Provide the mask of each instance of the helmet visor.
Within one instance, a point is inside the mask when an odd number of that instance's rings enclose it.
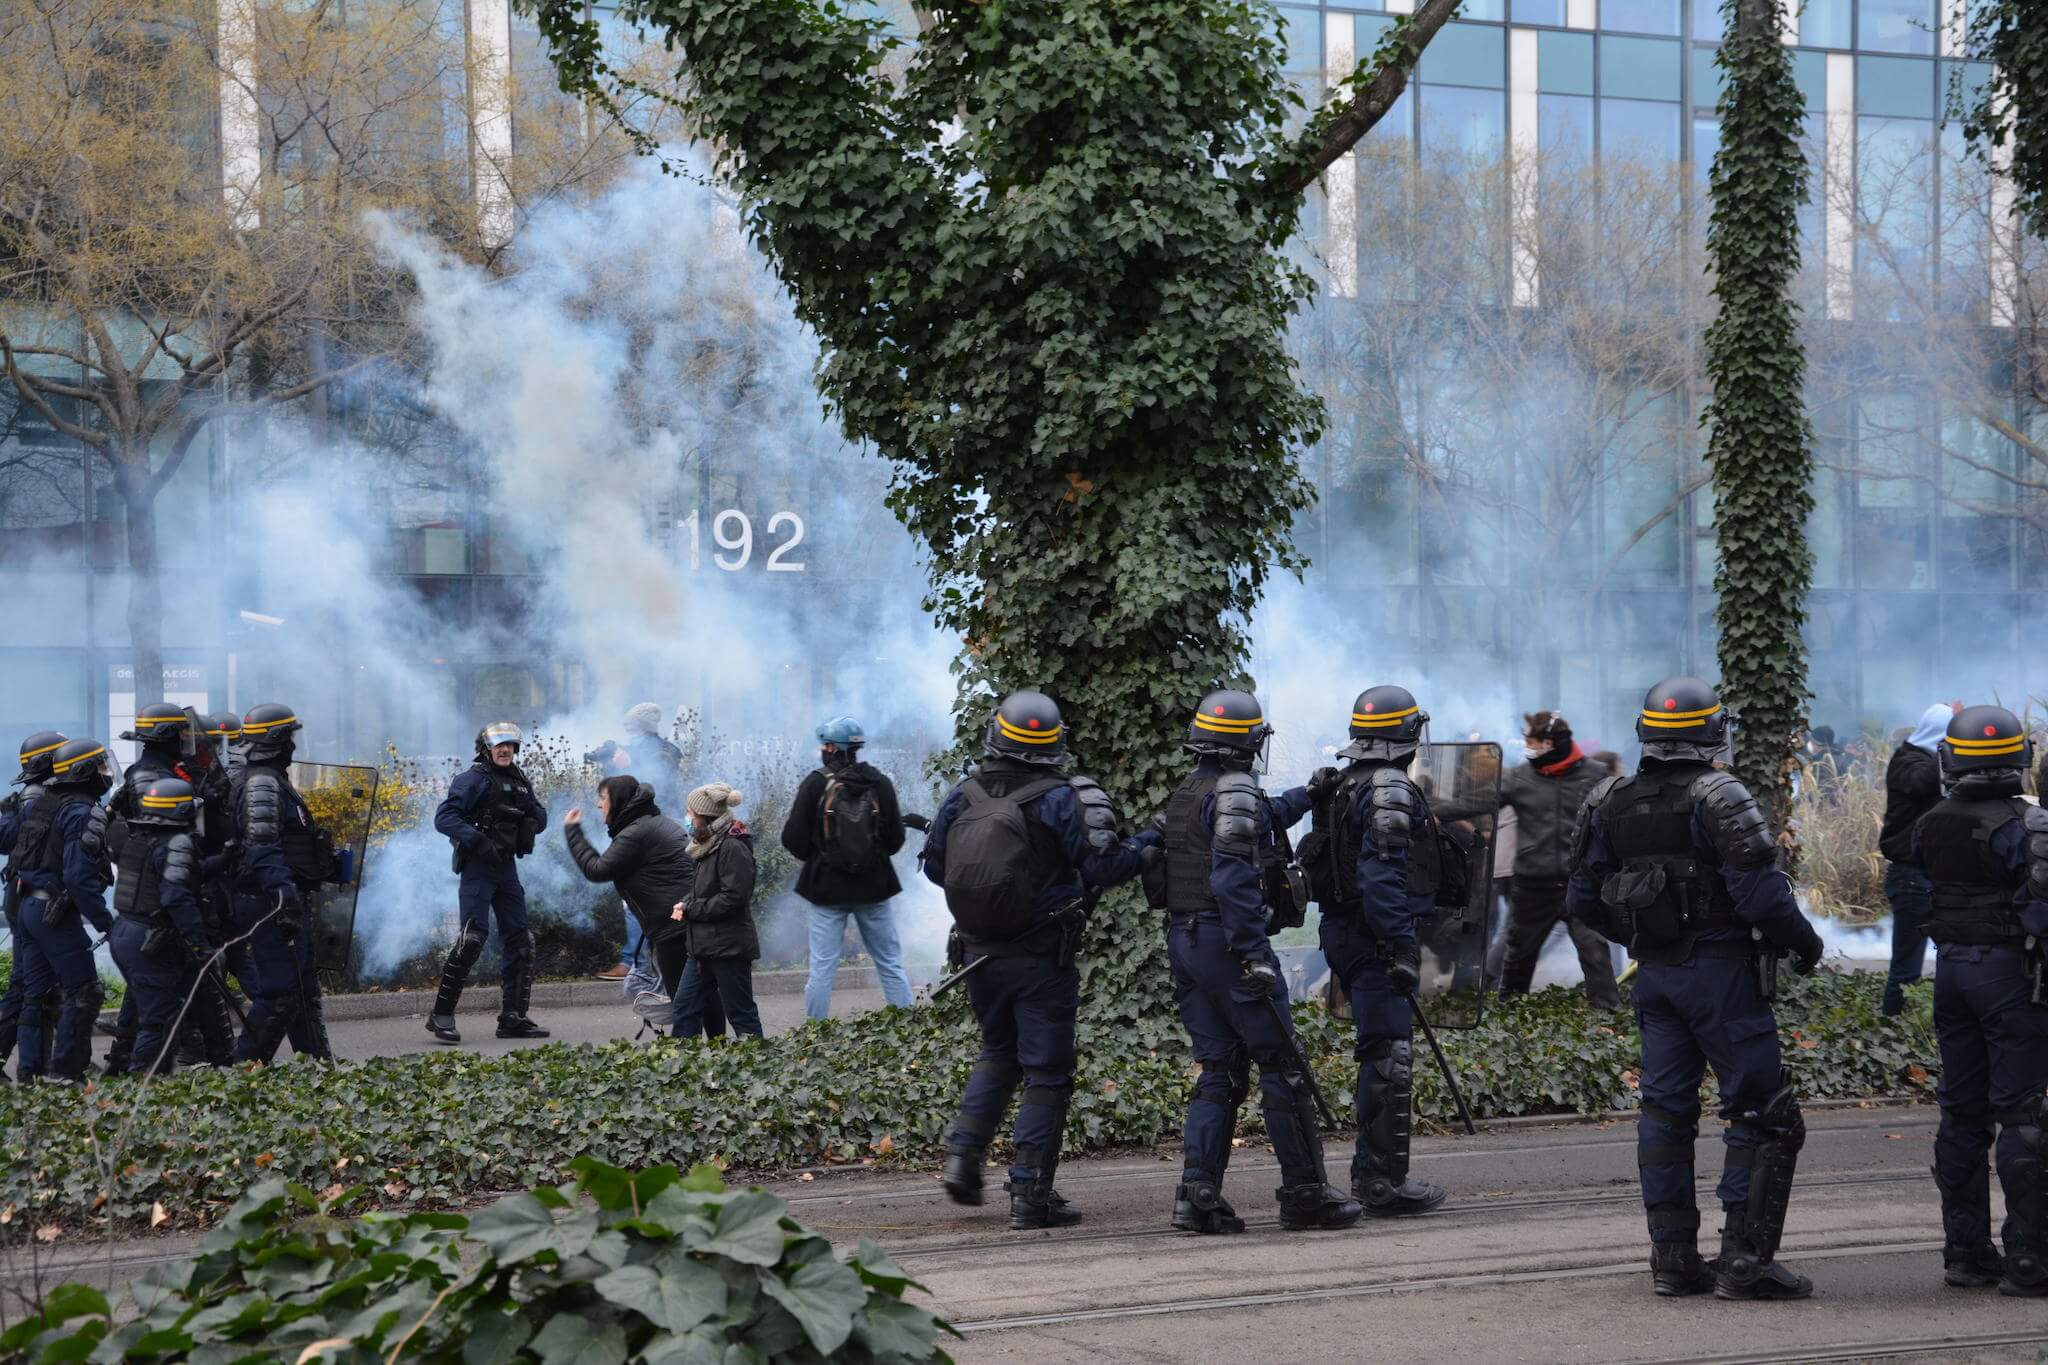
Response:
[[[510,722],[495,722],[484,727],[484,739],[487,747],[494,748],[501,744],[510,743],[516,747],[521,745],[522,739],[520,728]]]

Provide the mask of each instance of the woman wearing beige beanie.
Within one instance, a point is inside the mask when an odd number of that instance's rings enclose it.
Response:
[[[763,1032],[752,989],[751,969],[760,952],[751,906],[757,872],[750,833],[732,812],[743,803],[743,794],[724,783],[709,783],[691,792],[686,802],[692,833],[687,852],[695,867],[690,893],[671,913],[687,927],[689,962],[673,1000],[672,1033],[686,1039],[699,1031],[703,974],[709,973],[735,1033],[759,1037]]]

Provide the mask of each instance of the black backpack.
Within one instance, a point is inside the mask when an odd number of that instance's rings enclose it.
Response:
[[[881,808],[875,788],[867,782],[828,775],[819,803],[820,827],[820,855],[827,866],[849,874],[865,874],[887,860],[880,847]]]
[[[944,891],[948,907],[965,938],[980,941],[1001,941],[1016,938],[1038,927],[1037,897],[1049,882],[1027,824],[1027,804],[1064,783],[1063,778],[1048,777],[1031,780],[1002,796],[993,795],[974,778],[960,785],[963,805],[946,834]]]

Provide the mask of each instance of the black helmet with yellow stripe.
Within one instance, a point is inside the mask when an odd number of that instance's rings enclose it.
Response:
[[[178,829],[189,829],[196,823],[198,807],[195,791],[189,783],[180,778],[164,777],[151,782],[140,797],[135,811],[129,818],[132,824]]]
[[[165,702],[146,704],[137,711],[132,729],[122,733],[119,738],[148,746],[184,747],[191,717],[184,708]]]
[[[1009,694],[998,707],[986,730],[984,749],[987,755],[1013,758],[1043,766],[1056,766],[1066,758],[1065,729],[1057,702],[1041,691],[1023,690]]]
[[[1941,765],[1945,773],[1956,774],[2000,769],[2023,770],[2031,765],[2033,754],[2031,739],[2015,714],[2001,707],[1982,705],[1965,708],[1952,718],[1940,746]]]
[[[98,740],[87,738],[65,740],[52,754],[50,775],[44,780],[49,788],[87,788],[97,794],[104,792],[111,784],[106,747]]]
[[[304,727],[290,707],[277,703],[265,703],[252,708],[243,718],[240,736],[244,752],[250,761],[260,763],[291,760],[295,744],[294,735]]]
[[[1348,732],[1352,742],[1337,756],[1352,760],[1382,759],[1398,762],[1410,758],[1420,746],[1429,717],[1408,689],[1394,685],[1382,685],[1369,688],[1359,694],[1353,703]]]
[[[1662,680],[1647,691],[1635,728],[1646,757],[1659,760],[1710,762],[1726,756],[1729,746],[1729,721],[1715,688],[1695,677],[1677,676]]]
[[[1263,708],[1256,697],[1245,691],[1226,689],[1211,692],[1203,698],[1190,722],[1188,737],[1183,747],[1195,755],[1241,760],[1247,763],[1262,757],[1274,731],[1263,716]]]
[[[58,731],[44,731],[31,735],[22,741],[19,751],[20,771],[14,779],[14,785],[31,784],[45,781],[50,774],[55,753],[69,738]]]

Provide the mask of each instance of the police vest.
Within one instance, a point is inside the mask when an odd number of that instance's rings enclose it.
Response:
[[[1991,835],[2015,818],[2024,819],[2027,804],[2015,796],[1970,800],[1949,796],[1934,806],[1917,824],[1920,866],[1932,883],[1934,911],[1928,934],[1938,943],[1994,945],[2024,938],[2013,898],[2026,872],[2010,872],[1999,863],[1991,848]]]
[[[25,819],[18,834],[15,852],[9,866],[10,873],[35,870],[61,877],[64,869],[64,841],[56,832],[57,819],[63,810],[75,804],[91,804],[92,798],[83,794],[60,794],[37,801]]]
[[[1184,779],[1167,803],[1163,836],[1167,912],[1175,916],[1218,912],[1220,908],[1211,885],[1213,830],[1211,824],[1202,818],[1202,809],[1223,774],[1217,770],[1197,769]]]
[[[1337,788],[1314,806],[1315,831],[1328,831],[1326,838],[1317,838],[1312,856],[1306,839],[1303,850],[1313,897],[1326,911],[1354,912],[1364,901],[1356,875],[1366,826],[1372,815],[1370,804],[1374,775],[1385,765],[1352,767]],[[1444,879],[1437,817],[1422,804],[1423,818],[1411,828],[1408,850],[1406,893],[1434,898]]]
[[[488,834],[497,834],[509,839],[518,854],[532,853],[534,846],[534,835],[527,812],[527,801],[532,799],[531,783],[515,765],[506,768],[480,764],[487,778],[487,794],[474,822],[480,830]]]
[[[132,828],[117,862],[118,876],[114,898],[114,908],[117,914],[152,926],[161,916],[161,897],[162,875],[152,855],[173,836]]]
[[[1709,766],[1673,763],[1618,780],[1599,809],[1603,832],[1622,869],[1602,887],[1601,895],[1610,915],[1619,920],[1608,935],[1630,945],[1632,954],[1645,961],[1667,963],[1691,958],[1699,932],[1741,927],[1717,864],[1703,863],[1693,840],[1693,786]]]
[[[22,857],[28,815],[23,815],[23,824],[17,827],[15,847],[8,856],[5,866],[5,875],[11,891],[13,879],[18,870],[29,865]],[[41,783],[28,784],[17,796],[18,809],[32,814],[34,809],[44,794],[44,787]]]

